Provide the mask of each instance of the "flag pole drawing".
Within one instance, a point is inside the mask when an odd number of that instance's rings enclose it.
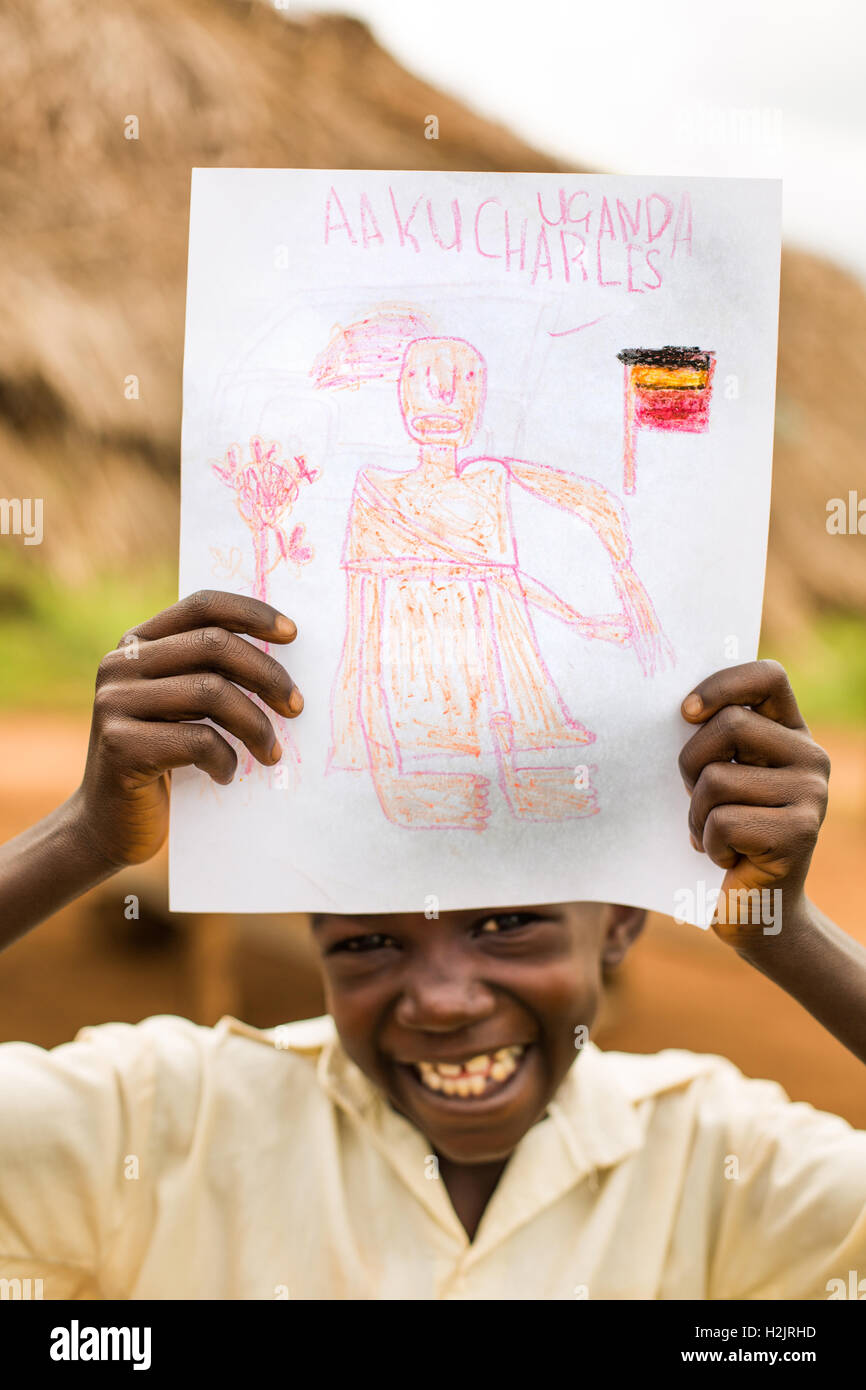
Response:
[[[636,487],[635,457],[636,435],[641,428],[691,433],[705,433],[709,423],[709,410],[716,353],[693,347],[666,346],[660,349],[625,349],[616,355],[624,365],[625,384],[624,493],[634,494]]]

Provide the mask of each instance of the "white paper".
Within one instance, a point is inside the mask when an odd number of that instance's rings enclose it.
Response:
[[[706,926],[723,873],[691,848],[677,755],[691,732],[678,710],[689,689],[716,669],[755,658],[759,633],[770,491],[780,252],[780,186],[776,181],[518,174],[272,170],[193,171],[184,383],[180,594],[207,587],[259,594],[298,622],[296,643],[273,648],[306,697],[302,717],[276,723],[285,756],[273,770],[251,762],[242,746],[236,780],[224,789],[193,768],[173,774],[170,905],[177,911],[428,911],[588,899],[641,905]],[[643,359],[666,346],[698,352]]]

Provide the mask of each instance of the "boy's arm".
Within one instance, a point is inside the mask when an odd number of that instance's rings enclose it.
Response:
[[[270,643],[288,643],[297,635],[294,622],[256,599],[215,591],[203,591],[177,603],[129,632],[99,666],[86,768],[82,784],[66,804],[0,849],[0,948],[119,869],[151,858],[164,840],[168,823],[170,769],[194,764],[222,785],[231,782],[238,761],[233,748],[212,725],[218,724],[245,745],[260,762],[272,766],[281,756],[270,719],[244,691],[248,691],[280,714],[292,719],[304,705],[283,665],[239,634]]]
[[[827,918],[805,897],[804,886],[812,854],[826,810],[830,764],[826,753],[813,740],[799,710],[784,668],[774,661],[757,661],[717,672],[702,683],[682,702],[683,718],[700,726],[680,754],[680,771],[691,798],[689,826],[694,846],[727,871],[713,926],[720,938],[797,1000],[854,1054],[866,1063],[866,949]]]

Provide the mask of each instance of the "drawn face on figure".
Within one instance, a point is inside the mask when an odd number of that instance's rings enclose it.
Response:
[[[599,1004],[603,966],[618,964],[642,926],[646,914],[636,909],[593,903],[573,903],[526,908],[451,911],[429,921],[421,914],[316,917],[313,932],[323,960],[327,1001],[346,1053],[443,1156],[463,1165],[486,1163],[507,1157],[530,1127],[539,1120],[576,1057],[576,1030],[592,1026]]]
[[[459,338],[425,338],[412,341],[404,356],[399,385],[401,410],[406,428],[411,437],[422,444],[452,444],[460,448],[468,444],[482,415],[486,382],[486,370],[482,357],[471,344]]]

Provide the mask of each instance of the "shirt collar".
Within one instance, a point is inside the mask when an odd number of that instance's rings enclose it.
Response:
[[[592,1041],[583,1046],[547,1109],[547,1115],[527,1132],[516,1148],[491,1199],[471,1246],[441,1183],[426,1178],[429,1143],[415,1127],[391,1107],[381,1090],[362,1072],[343,1049],[332,1018],[328,1015],[261,1031],[227,1016],[217,1025],[275,1047],[308,1056],[315,1064],[318,1082],[329,1098],[355,1122],[450,1240],[462,1250],[465,1264],[474,1262],[584,1179],[595,1182],[597,1172],[614,1167],[642,1147],[644,1130],[639,1105],[644,1098],[678,1084],[694,1073],[697,1057],[673,1051],[651,1059],[601,1051]],[[648,1069],[644,1062],[665,1063]]]
[[[640,1148],[643,1133],[633,1099],[620,1083],[605,1054],[589,1041],[570,1069],[543,1118],[523,1137],[511,1158],[487,1208],[471,1248],[471,1259],[476,1259],[596,1170],[612,1167]],[[333,1027],[318,1059],[318,1077],[325,1092],[366,1131],[378,1149],[438,1224],[463,1245],[469,1242],[441,1184],[425,1178],[425,1161],[429,1156],[429,1142],[403,1117],[394,1111],[383,1094],[347,1056]]]
[[[640,1146],[642,1129],[635,1112],[635,1102],[642,1097],[640,1091],[623,1085],[609,1056],[591,1042],[587,1042],[566,1075],[549,1107],[548,1114],[561,1134],[576,1169],[582,1173],[614,1165]],[[318,1076],[323,1087],[340,1106],[368,1124],[382,1124],[383,1114],[394,1113],[380,1090],[346,1054],[330,1018],[330,1027],[311,1035],[309,1051],[318,1051]],[[298,1035],[290,1045],[293,1050],[308,1051]]]

